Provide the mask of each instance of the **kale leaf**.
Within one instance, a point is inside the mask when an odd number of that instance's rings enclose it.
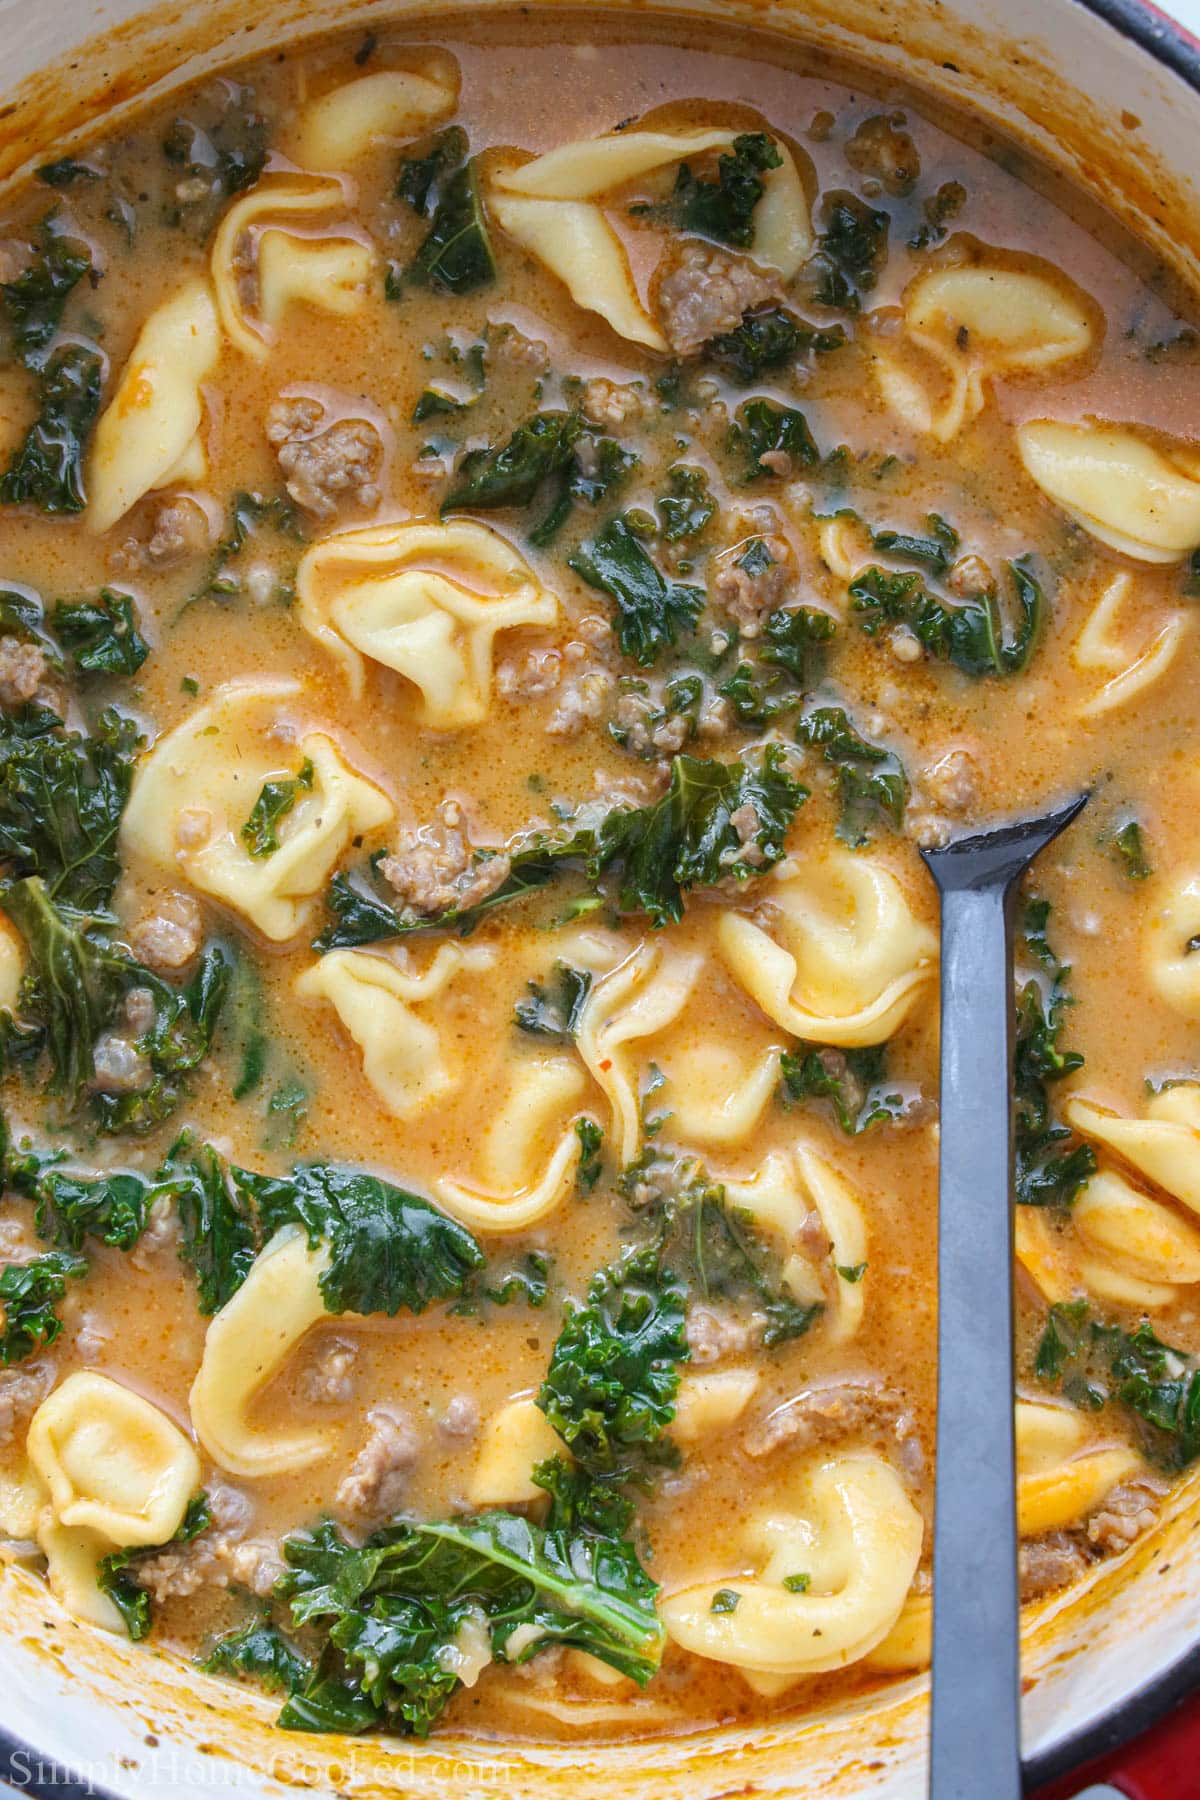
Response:
[[[769,615],[758,643],[756,661],[740,663],[718,691],[732,702],[740,720],[749,724],[764,724],[800,705],[813,681],[817,659],[836,634],[835,621],[828,615],[804,607],[778,610]]]
[[[656,500],[655,508],[660,524],[661,536],[669,543],[681,542],[699,536],[718,509],[709,488],[704,469],[689,465],[676,465],[667,470],[668,492]]]
[[[35,1203],[35,1228],[40,1238],[60,1250],[80,1253],[90,1241],[126,1251],[135,1245],[143,1231],[149,1209],[158,1196],[171,1191],[168,1184],[152,1182],[135,1173],[114,1171],[100,1175],[84,1175],[61,1167],[63,1152],[41,1153],[26,1144],[9,1152],[5,1173],[8,1187]]]
[[[797,728],[797,740],[823,750],[823,760],[837,770],[841,812],[835,835],[852,848],[860,848],[870,843],[872,827],[881,820],[894,831],[901,832],[910,788],[904,766],[894,752],[865,740],[851,724],[843,707],[820,707],[804,715]]]
[[[1153,872],[1147,857],[1140,825],[1136,819],[1130,819],[1113,834],[1112,841],[1113,850],[1126,876],[1132,881],[1145,881]]]
[[[252,88],[227,80],[207,90],[198,118],[176,117],[162,142],[164,158],[180,172],[173,185],[176,203],[166,210],[167,224],[194,231],[199,238],[207,235],[225,200],[255,184],[262,172],[268,155],[269,121],[256,107]]]
[[[1054,1118],[1049,1097],[1049,1086],[1078,1070],[1085,1061],[1081,1052],[1061,1049],[1058,1040],[1064,1024],[1063,1012],[1073,1003],[1065,984],[1071,970],[1056,960],[1045,935],[1051,906],[1044,900],[1032,899],[1027,903],[1024,925],[1025,944],[1042,968],[1018,984],[1014,1069],[1016,1198],[1020,1204],[1068,1207],[1096,1168],[1095,1151]]]
[[[207,1053],[227,987],[229,966],[223,952],[210,945],[190,983],[183,989],[174,988],[94,930],[88,915],[56,904],[40,877],[32,876],[12,883],[0,893],[0,905],[21,931],[29,962],[21,993],[21,1016],[38,1026],[51,1063],[50,1090],[64,1095],[72,1107],[78,1107],[94,1080],[96,1042],[115,1019],[119,1005],[133,989],[146,990],[154,1002],[152,1023],[137,1045],[148,1063],[149,1081],[143,1088],[115,1095],[96,1093],[93,1104],[102,1129],[144,1131],[158,1124],[178,1105],[183,1093],[179,1077],[195,1068]]]
[[[754,241],[754,211],[764,192],[763,172],[780,167],[783,159],[776,144],[764,133],[746,133],[735,137],[730,152],[720,154],[717,181],[695,176],[688,162],[679,164],[673,192],[664,203],[631,205],[631,215],[646,216],[686,232],[738,248],[750,248]]]
[[[766,370],[777,368],[810,354],[826,353],[840,348],[846,340],[841,326],[824,329],[813,327],[783,307],[777,305],[745,312],[739,326],[709,340],[702,350],[704,358],[723,367],[731,379],[744,387],[760,380]]]
[[[927,592],[918,574],[890,572],[874,565],[862,571],[848,584],[852,610],[865,634],[876,637],[886,624],[906,624],[933,659],[948,662],[972,677],[1006,676],[1020,672],[1027,666],[1040,633],[1045,610],[1043,591],[1024,558],[1007,564],[1017,609],[1017,622],[1011,630],[1006,627],[996,594],[991,590],[950,607]]]
[[[871,538],[874,548],[903,560],[914,561],[927,567],[937,576],[946,575],[958,553],[961,540],[956,530],[938,513],[930,513],[926,518],[927,535],[884,528],[871,530]]]
[[[469,150],[467,135],[460,127],[451,127],[434,135],[425,149],[401,159],[395,190],[395,195],[421,216],[428,217],[434,212],[441,187],[466,161]]]
[[[0,853],[10,877],[41,876],[50,901],[86,911],[102,911],[107,905],[120,870],[116,844],[121,816],[129,794],[139,737],[133,721],[112,709],[105,709],[89,736],[65,728],[54,714],[48,714],[31,736],[11,713],[0,722]]]
[[[670,581],[661,573],[624,518],[618,516],[568,558],[569,566],[590,585],[608,594],[616,603],[617,612],[614,627],[622,652],[642,667],[652,666],[666,648],[675,645],[681,633],[691,630],[704,607],[704,590]]]
[[[664,1158],[650,1146],[622,1177],[620,1185],[634,1206],[633,1236],[641,1255],[652,1255],[661,1269],[669,1269],[688,1300],[695,1296],[750,1306],[765,1316],[762,1344],[772,1349],[803,1334],[822,1311],[822,1304],[798,1304],[787,1291],[782,1276],[782,1256],[765,1241],[750,1213],[730,1203],[724,1185],[711,1179],[696,1160]],[[637,1205],[634,1201],[646,1187],[653,1197]]]
[[[254,491],[240,490],[233,495],[226,531],[213,550],[209,572],[204,585],[191,596],[189,604],[212,597],[221,601],[242,591],[242,580],[236,568],[231,567],[261,530],[268,530],[280,539],[299,545],[306,541],[306,529],[298,510],[288,497],[281,495],[269,496]],[[279,583],[276,598],[289,604],[294,593],[289,579]]]
[[[768,746],[757,764],[675,757],[669,788],[660,799],[640,808],[612,808],[596,824],[584,823],[582,815],[557,839],[535,833],[506,847],[511,873],[495,892],[476,906],[423,915],[402,914],[346,876],[335,877],[327,898],[335,922],[315,941],[319,951],[378,941],[416,930],[452,926],[469,929],[488,911],[540,889],[570,869],[580,870],[593,890],[611,875],[616,881],[615,905],[624,913],[646,912],[656,927],[683,917],[685,892],[693,886],[711,886],[724,879],[747,880],[766,871],[783,857],[785,835],[808,792],[788,775],[785,749],[778,744]]]
[[[197,1282],[199,1311],[208,1316],[220,1310],[245,1281],[261,1243],[256,1218],[242,1190],[230,1181],[224,1164],[211,1145],[201,1146],[192,1162],[173,1170],[181,1235],[180,1257],[191,1267]]]
[[[305,757],[296,776],[265,782],[240,833],[251,857],[261,859],[274,854],[281,847],[277,827],[292,812],[301,793],[311,791],[314,783],[314,768],[310,759]]]
[[[747,483],[769,476],[779,477],[783,471],[764,465],[763,458],[769,455],[786,457],[790,473],[820,461],[820,454],[809,430],[804,414],[796,409],[778,406],[766,399],[758,398],[742,404],[729,433],[729,449],[744,459],[743,481]]]
[[[7,1367],[28,1357],[36,1351],[54,1342],[61,1332],[62,1325],[55,1308],[64,1295],[68,1279],[81,1279],[87,1272],[87,1261],[81,1257],[62,1250],[53,1250],[21,1263],[10,1263],[0,1271],[0,1307],[4,1321],[0,1333],[0,1363]]]
[[[688,1359],[683,1287],[663,1264],[655,1246],[628,1254],[593,1277],[583,1307],[570,1303],[536,1401],[575,1459],[590,1474],[607,1477],[641,1474],[671,1454],[662,1437],[674,1416],[680,1363]]]
[[[529,999],[517,1003],[515,1010],[515,1023],[523,1032],[561,1042],[573,1041],[582,1010],[592,984],[592,974],[560,961],[554,965],[553,986],[543,986],[535,981],[528,982]]]
[[[50,213],[37,226],[38,246],[26,267],[11,281],[0,285],[0,295],[13,349],[22,362],[33,371],[40,371],[60,326],[66,304],[79,282],[93,270],[88,245],[70,235],[54,211]]]
[[[786,1105],[801,1104],[808,1100],[828,1100],[841,1131],[855,1137],[878,1123],[893,1122],[903,1117],[907,1106],[905,1094],[888,1083],[886,1065],[887,1045],[843,1049],[804,1042],[793,1051],[783,1053],[780,1066],[782,1095]]]
[[[556,1463],[540,1466],[534,1475],[552,1496],[545,1525],[499,1510],[446,1522],[388,1525],[357,1548],[330,1522],[285,1541],[288,1570],[277,1587],[297,1626],[321,1631],[326,1644],[316,1669],[285,1705],[279,1723],[289,1729],[361,1731],[375,1724],[424,1737],[460,1686],[452,1653],[462,1633],[485,1630],[493,1659],[521,1663],[555,1643],[587,1651],[643,1685],[656,1672],[665,1636],[654,1610],[657,1585],[646,1575],[624,1533],[629,1513],[616,1496],[594,1492],[585,1477]]]
[[[1132,1415],[1139,1425],[1144,1451],[1151,1459],[1173,1471],[1180,1471],[1200,1457],[1200,1370],[1194,1357],[1161,1341],[1145,1318],[1130,1332],[1120,1326],[1093,1319],[1086,1299],[1054,1304],[1035,1354],[1034,1373],[1046,1385],[1060,1387],[1065,1397],[1088,1410],[1099,1410],[1111,1402]]]
[[[139,632],[132,596],[124,592],[104,587],[94,599],[62,600],[56,604],[53,615],[54,628],[64,648],[70,652],[79,672],[131,676],[137,673],[149,654],[149,646]]]
[[[819,236],[816,264],[820,276],[813,296],[823,305],[857,314],[864,296],[875,286],[886,256],[890,214],[873,208],[850,192],[833,192],[827,197],[824,209],[824,224]]]
[[[81,513],[86,504],[82,468],[84,450],[99,410],[102,381],[101,359],[95,351],[79,344],[66,344],[53,352],[41,370],[38,382],[38,415],[0,480],[0,504],[32,503],[52,515]]]
[[[232,1166],[229,1172],[232,1188],[243,1204],[253,1202],[265,1236],[287,1221],[303,1224],[311,1247],[327,1242],[330,1252],[329,1266],[320,1277],[320,1287],[328,1312],[395,1315],[402,1308],[418,1314],[434,1301],[461,1296],[472,1272],[483,1266],[484,1255],[471,1232],[423,1198],[362,1171],[325,1164],[301,1164],[286,1176],[266,1176]]]
[[[259,1618],[217,1639],[196,1662],[201,1671],[240,1678],[253,1677],[268,1691],[293,1693],[311,1676],[311,1665],[269,1619]]]
[[[460,296],[493,282],[496,275],[496,263],[484,212],[476,159],[466,160],[468,147],[465,133],[445,132],[437,150],[424,159],[419,171],[401,170],[401,194],[418,212],[431,217],[430,229],[410,263],[403,269],[393,266],[387,275],[386,290],[389,299],[399,299],[408,285],[424,286]]]
[[[453,483],[442,503],[442,513],[460,507],[483,509],[527,505],[534,499],[543,482],[572,462],[575,445],[583,430],[583,421],[577,413],[558,411],[539,412],[517,425],[504,443],[470,452],[458,467]]]

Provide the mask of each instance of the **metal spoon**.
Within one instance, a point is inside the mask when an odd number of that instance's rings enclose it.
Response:
[[[922,854],[942,899],[938,1389],[933,1601],[931,1800],[1016,1800],[1020,1795],[1019,1622],[1014,1421],[1012,1127],[1013,968],[1012,917],[1017,882],[1038,854],[1081,812],[1089,797],[1085,792],[1051,815],[1009,824]]]

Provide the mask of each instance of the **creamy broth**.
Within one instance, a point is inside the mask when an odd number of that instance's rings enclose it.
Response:
[[[1200,1447],[1191,1418],[1200,1188],[1193,739],[1200,504],[1195,336],[1109,231],[1010,146],[777,44],[616,23],[521,16],[320,41],[181,94],[122,138],[97,138],[11,196],[5,228],[0,430],[2,548],[7,1169],[1,1526],[75,1614],[297,1692],[286,1725],[425,1730],[439,1715],[501,1737],[664,1732],[826,1702],[928,1661],[937,1136],[936,903],[918,849],[1087,784],[1091,805],[1038,869],[1019,960],[1018,1140],[1023,1578],[1030,1600],[1064,1587],[1150,1527],[1169,1479]],[[401,1548],[448,1520],[480,1567],[422,1621],[417,1671],[365,1697],[332,1615],[294,1616],[300,1537],[327,1519],[329,1568],[374,1531]],[[509,1637],[482,1542],[502,1512],[539,1544],[548,1505],[529,1468],[570,1451],[604,1521],[549,1519],[578,1558],[617,1538],[634,1625],[613,1626],[602,1584],[554,1612],[554,1586],[518,1596]],[[69,372],[99,385],[76,491],[24,442]],[[616,131],[665,134],[655,167],[597,187],[595,147],[519,194],[532,158]],[[89,848],[119,861],[90,875],[44,825],[73,815],[70,759],[117,785]],[[587,1318],[614,1353],[617,1394],[586,1392],[570,1348]],[[653,1313],[656,1348],[637,1339],[609,1270]],[[691,758],[719,769],[721,806],[705,816]],[[139,743],[110,750],[105,706],[134,721]],[[70,288],[60,318],[39,287],[51,267]],[[459,209],[433,277],[422,246]],[[660,807],[641,863],[630,825]],[[433,1605],[415,1574],[390,1594]]]

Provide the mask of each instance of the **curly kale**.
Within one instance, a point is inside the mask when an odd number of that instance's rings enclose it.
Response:
[[[1061,1048],[1058,1040],[1065,1024],[1064,1012],[1073,1002],[1066,985],[1070,969],[1058,963],[1045,934],[1051,907],[1046,900],[1032,899],[1027,904],[1024,925],[1025,946],[1040,967],[1018,984],[1014,1066],[1016,1198],[1020,1204],[1068,1207],[1096,1168],[1095,1152],[1055,1118],[1050,1101],[1049,1087],[1079,1069],[1085,1060],[1080,1052]]]
[[[779,305],[747,311],[738,326],[709,340],[702,349],[703,358],[721,365],[731,380],[745,387],[761,380],[766,371],[788,365],[806,356],[831,352],[844,345],[845,335],[840,325],[825,329],[810,325],[783,307]]]
[[[323,1639],[319,1662],[290,1694],[279,1721],[288,1729],[362,1731],[375,1726],[425,1736],[461,1686],[454,1653],[465,1636],[484,1636],[493,1661],[522,1663],[554,1644],[572,1647],[599,1658],[642,1685],[652,1677],[661,1658],[665,1634],[655,1612],[656,1585],[642,1568],[627,1536],[629,1509],[620,1497],[594,1488],[585,1475],[554,1460],[534,1472],[552,1499],[544,1525],[499,1509],[446,1522],[390,1524],[356,1547],[329,1522],[285,1541],[288,1569],[276,1591],[290,1607],[293,1624]]]
[[[88,1272],[86,1259],[66,1251],[53,1250],[22,1263],[10,1263],[0,1271],[0,1306],[3,1322],[0,1328],[0,1362],[6,1367],[23,1360],[56,1340],[63,1328],[55,1308],[64,1296],[68,1280],[81,1278]]]
[[[1016,623],[1007,626],[994,590],[950,606],[929,593],[917,573],[899,573],[872,566],[858,573],[849,585],[852,614],[868,636],[875,637],[889,624],[907,625],[932,659],[950,663],[971,677],[1006,677],[1023,671],[1029,662],[1041,631],[1045,610],[1043,591],[1024,558],[1007,563],[1015,603]]]
[[[653,665],[661,654],[694,626],[705,604],[703,589],[676,583],[663,575],[624,518],[618,516],[568,558],[569,566],[593,587],[607,594],[617,605],[613,625],[622,653],[644,668]]]
[[[1043,1384],[1060,1389],[1066,1398],[1086,1410],[1098,1411],[1113,1403],[1137,1422],[1146,1456],[1175,1473],[1187,1467],[1200,1455],[1200,1370],[1194,1357],[1161,1341],[1145,1318],[1132,1331],[1092,1317],[1087,1299],[1053,1304],[1035,1355],[1034,1374]]]
[[[136,1581],[136,1571],[141,1563],[171,1546],[190,1542],[211,1526],[212,1518],[207,1495],[203,1491],[190,1500],[179,1528],[166,1544],[120,1549],[101,1558],[97,1567],[97,1586],[117,1607],[132,1641],[140,1641],[148,1636],[152,1625],[152,1611],[150,1593]]]
[[[528,983],[529,998],[518,1003],[515,1009],[515,1023],[521,1031],[562,1043],[573,1041],[582,1010],[592,985],[592,974],[559,961],[554,967],[551,984],[544,986],[534,980]]]
[[[40,371],[58,331],[67,302],[81,280],[93,271],[90,251],[84,242],[73,237],[53,210],[37,226],[37,245],[27,266],[11,281],[0,285],[0,298],[12,348],[19,359],[31,370]]]
[[[38,415],[0,480],[0,504],[32,503],[52,515],[81,513],[86,504],[82,467],[84,451],[99,410],[103,370],[98,352],[73,342],[54,351],[41,369],[38,381]]]
[[[744,882],[761,874],[783,858],[786,833],[808,792],[789,775],[785,748],[770,744],[755,764],[675,757],[667,793],[645,807],[615,807],[594,823],[569,821],[560,838],[538,835],[515,840],[504,850],[511,869],[504,883],[478,906],[423,915],[399,912],[350,876],[336,876],[327,899],[334,921],[315,943],[319,951],[378,941],[417,930],[451,926],[470,930],[489,910],[523,897],[573,870],[624,913],[645,912],[656,927],[682,919],[687,890],[731,879]]]
[[[780,609],[769,615],[757,644],[755,661],[740,663],[718,691],[731,702],[741,722],[762,725],[800,706],[814,682],[822,654],[836,634],[836,623],[829,615],[804,607]]]
[[[53,712],[44,714],[33,724],[9,713],[0,723],[0,854],[11,877],[40,876],[50,902],[96,913],[107,906],[120,870],[116,846],[120,821],[130,790],[139,737],[134,721],[110,708],[103,712],[89,736],[66,728]]]
[[[893,1122],[903,1117],[908,1105],[905,1091],[887,1079],[887,1045],[843,1049],[803,1042],[793,1051],[785,1052],[780,1062],[781,1092],[785,1105],[802,1104],[809,1100],[827,1100],[842,1132],[855,1137],[878,1123]]]
[[[718,157],[716,181],[696,176],[687,162],[680,164],[671,196],[661,203],[636,203],[629,212],[735,248],[752,248],[754,240],[754,211],[764,192],[763,173],[781,166],[782,156],[774,141],[764,133],[744,133],[735,138],[730,150]]]
[[[131,676],[137,673],[149,654],[149,646],[139,631],[133,598],[125,592],[103,587],[94,599],[60,600],[53,610],[53,626],[59,640],[80,673]]]
[[[293,810],[301,793],[312,791],[315,775],[311,759],[305,758],[295,776],[266,782],[258,795],[247,819],[242,825],[240,834],[250,856],[262,860],[280,849],[278,830],[281,823]]]
[[[729,449],[744,460],[743,481],[747,483],[770,476],[779,477],[781,472],[764,464],[763,458],[770,455],[787,457],[792,473],[802,467],[810,467],[820,462],[820,453],[813,439],[804,414],[797,409],[779,406],[767,399],[759,398],[743,403],[729,432]]]
[[[386,279],[387,298],[400,299],[408,285],[428,287],[455,295],[470,293],[495,280],[496,264],[484,211],[476,158],[469,158],[466,134],[453,127],[437,139],[426,156],[403,162],[396,192],[419,214],[430,218],[430,229],[410,262],[403,268],[393,265]]]
[[[904,812],[910,792],[906,771],[895,753],[864,738],[851,724],[843,707],[819,707],[803,716],[797,728],[798,741],[822,749],[824,761],[837,771],[841,811],[835,835],[852,848],[861,848],[871,841],[872,826],[881,821],[897,833],[903,829]]]
[[[822,305],[856,314],[861,308],[864,296],[874,288],[886,259],[890,214],[872,207],[850,192],[835,192],[827,196],[815,263],[820,276],[813,295]]]
[[[530,543],[544,548],[556,538],[578,503],[594,507],[621,487],[640,460],[613,439],[591,432],[580,414],[574,412],[542,411],[519,423],[506,440],[468,452],[461,462],[441,507],[443,513],[460,508],[481,510],[530,506],[544,487],[550,499],[543,517],[528,532]]]

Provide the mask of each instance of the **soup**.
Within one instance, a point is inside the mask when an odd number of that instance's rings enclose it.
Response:
[[[180,94],[125,135],[74,147],[10,197],[3,247],[2,950],[6,1140],[1,1527],[74,1617],[278,1693],[285,1729],[428,1733],[441,1718],[496,1737],[655,1735],[856,1695],[928,1662],[937,1110],[937,910],[919,850],[1087,784],[1093,800],[1024,896],[1016,1003],[1020,1522],[1026,1598],[1055,1594],[1134,1542],[1196,1451],[1200,1169],[1198,899],[1191,773],[1200,457],[1186,438],[1198,384],[1196,335],[1111,231],[1008,145],[764,38],[727,43],[661,24],[519,17],[319,41]]]

